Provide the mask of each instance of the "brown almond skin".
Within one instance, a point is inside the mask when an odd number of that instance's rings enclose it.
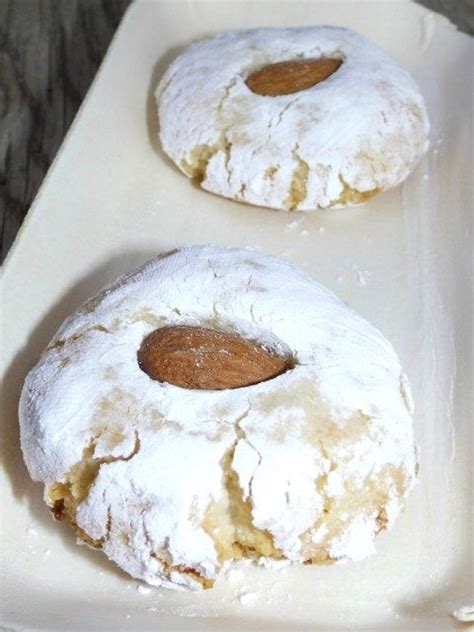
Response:
[[[317,59],[311,59],[281,62],[269,65],[250,75],[246,80],[246,84],[251,91],[262,96],[278,96],[290,94],[307,89],[326,79],[340,67],[342,60],[333,58],[321,58]]]
[[[288,362],[257,345],[239,336],[201,327],[187,326],[171,326],[158,329],[147,336],[143,341],[137,355],[140,368],[152,379],[188,389],[213,390],[235,389],[263,382],[279,375],[289,368]]]

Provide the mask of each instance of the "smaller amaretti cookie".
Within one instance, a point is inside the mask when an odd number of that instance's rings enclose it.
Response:
[[[252,251],[204,246],[185,248],[154,259],[97,294],[66,320],[25,382],[20,404],[21,444],[30,476],[45,485],[45,499],[57,519],[67,522],[87,545],[98,548],[130,575],[154,585],[195,589],[212,586],[224,564],[243,558],[263,561],[320,564],[362,559],[373,552],[375,535],[393,524],[417,475],[409,388],[395,351],[379,332],[306,274],[285,262]]]
[[[160,123],[160,138],[164,150],[184,173],[197,180],[204,189],[228,198],[252,204],[286,210],[308,211],[361,204],[376,194],[400,184],[413,169],[428,146],[429,125],[423,99],[413,79],[376,45],[351,30],[334,27],[270,28],[230,32],[192,45],[169,66],[156,91]]]

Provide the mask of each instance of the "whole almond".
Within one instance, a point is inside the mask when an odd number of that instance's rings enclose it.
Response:
[[[171,326],[155,330],[144,339],[138,352],[138,362],[141,369],[149,375],[152,379],[189,389],[214,390],[232,389],[247,386],[268,380],[279,375],[289,368],[289,363],[255,343],[249,341],[237,335],[222,332],[207,328],[190,326]]]
[[[319,58],[281,62],[269,65],[250,75],[246,80],[246,84],[252,92],[264,96],[278,96],[290,94],[307,89],[326,79],[340,67],[342,60],[333,58]]]

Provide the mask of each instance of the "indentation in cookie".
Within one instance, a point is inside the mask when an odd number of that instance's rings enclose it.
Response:
[[[292,60],[270,64],[251,74],[246,80],[246,84],[251,91],[259,95],[275,97],[294,93],[308,89],[330,77],[343,63],[341,59],[331,58],[321,58],[317,59],[308,59]]]
[[[154,380],[188,389],[215,390],[234,389],[260,383],[279,376],[293,366],[291,359],[281,357],[257,343],[249,341],[236,334],[201,327],[180,325],[165,327],[155,330],[143,340],[137,355],[138,363],[141,369]]]

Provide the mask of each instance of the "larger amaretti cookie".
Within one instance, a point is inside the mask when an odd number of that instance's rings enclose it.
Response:
[[[20,402],[21,445],[31,478],[44,484],[46,501],[57,519],[67,522],[87,545],[100,549],[129,574],[156,586],[192,588],[211,587],[224,563],[241,558],[314,564],[361,559],[373,552],[375,535],[393,523],[415,479],[416,459],[409,388],[395,351],[378,331],[310,277],[286,262],[248,250],[196,245],[158,257],[104,289],[65,321],[26,380]]]

